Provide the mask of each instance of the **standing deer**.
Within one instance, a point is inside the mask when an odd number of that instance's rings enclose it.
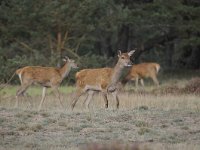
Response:
[[[142,64],[133,65],[130,70],[126,76],[122,81],[122,85],[125,85],[128,81],[132,80],[133,81],[135,80],[136,89],[138,86],[138,80],[140,80],[142,86],[144,86],[144,82],[143,79],[146,78],[151,78],[153,80],[154,84],[158,86],[159,84],[159,82],[157,78],[157,75],[160,69],[160,65],[157,63],[140,63]]]
[[[63,106],[62,102],[60,98],[60,94],[58,88],[64,78],[67,77],[72,67],[73,68],[78,68],[77,65],[74,60],[72,60],[67,57],[66,57],[62,60],[66,63],[60,68],[49,67],[33,66],[27,66],[16,70],[16,73],[19,77],[21,84],[21,86],[18,90],[16,94],[16,102],[15,107],[18,107],[18,96],[24,95],[24,94],[28,88],[29,87],[34,84],[38,84],[42,86],[43,88],[42,97],[38,110],[40,110],[45,99],[46,93],[46,88],[52,88],[59,100],[61,105]]]
[[[105,108],[108,108],[108,103],[107,94],[111,92],[113,96],[116,101],[116,105],[118,109],[119,107],[119,100],[118,95],[117,84],[123,72],[123,69],[128,66],[131,66],[130,56],[132,56],[135,51],[136,50],[133,50],[127,53],[121,53],[121,51],[119,51],[118,57],[118,61],[114,68],[109,68],[89,69],[84,69],[76,73],[76,86],[77,90],[71,106],[72,106],[72,110],[74,108],[79,98],[82,94],[87,93],[86,103],[85,103],[87,108],[89,108],[89,105],[95,91],[97,91],[102,92],[105,103]]]

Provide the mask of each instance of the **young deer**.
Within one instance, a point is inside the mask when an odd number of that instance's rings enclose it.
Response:
[[[60,99],[60,96],[58,88],[64,78],[67,77],[72,67],[73,68],[78,68],[77,65],[74,60],[72,60],[67,57],[66,57],[62,60],[66,62],[65,63],[61,68],[48,67],[34,66],[27,66],[16,70],[16,74],[18,75],[21,82],[21,86],[18,90],[16,94],[16,102],[15,107],[18,107],[18,96],[24,95],[24,94],[28,88],[29,87],[34,84],[38,84],[42,86],[43,88],[42,98],[40,104],[38,108],[38,110],[40,110],[45,99],[46,88],[52,88],[59,100],[61,105],[63,106],[63,105]]]
[[[117,92],[118,92],[117,88],[117,84],[122,74],[124,68],[128,66],[131,66],[130,56],[136,51],[134,50],[131,51],[127,53],[121,53],[121,51],[119,51],[118,57],[118,61],[115,67],[113,68],[109,68],[89,69],[85,69],[80,71],[76,73],[76,85],[77,89],[76,94],[71,105],[73,110],[79,98],[82,94],[87,93],[88,95],[85,101],[86,101],[86,107],[90,108],[89,107],[89,105],[91,98],[92,98],[95,91],[97,91],[102,92],[105,103],[105,108],[108,108],[108,103],[107,94],[111,92],[113,96],[116,101],[117,105],[116,103],[117,108],[119,108],[119,101]]]
[[[128,81],[133,80],[135,80],[136,88],[138,87],[138,80],[140,80],[142,86],[144,86],[144,82],[143,79],[146,78],[151,78],[153,80],[154,84],[158,86],[159,84],[157,77],[157,75],[160,69],[160,65],[156,63],[140,63],[142,64],[133,65],[130,70],[126,76],[122,81],[122,85],[125,85]]]

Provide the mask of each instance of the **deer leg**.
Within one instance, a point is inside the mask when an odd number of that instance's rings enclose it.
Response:
[[[119,106],[119,101],[118,94],[117,90],[113,92],[112,93],[113,96],[116,101],[116,107],[118,110]]]
[[[16,102],[14,108],[18,108],[19,102],[18,96],[16,96]]]
[[[31,101],[32,102],[30,99],[31,97],[27,92],[27,90],[23,92],[22,93],[20,96],[26,97],[27,102],[28,100],[29,106],[30,108],[32,105]]]
[[[144,80],[141,78],[140,77],[140,82],[142,86],[142,90],[145,90],[144,84]]]
[[[159,86],[159,82],[156,76],[153,76],[152,79],[155,85]]]
[[[20,95],[16,95],[16,102],[15,106],[17,109],[18,105],[18,100],[19,102],[18,98],[19,96],[23,96],[23,101],[25,98],[28,102],[28,107],[31,108],[32,104],[29,98],[31,98],[30,95],[27,94],[25,90],[24,93],[23,91]]]
[[[25,93],[24,91],[23,96],[25,96],[29,104],[28,104],[31,109],[32,105],[32,98],[26,91]],[[30,101],[30,99],[31,99],[31,100]]]
[[[38,106],[38,111],[40,111],[43,103],[44,103],[44,102],[46,95],[46,87],[43,87],[42,97],[39,107]]]
[[[84,100],[83,104],[85,104],[87,99],[88,99],[89,94],[87,92],[86,98]]]
[[[85,105],[87,109],[88,108],[89,110],[89,105],[94,93],[94,91],[90,90],[86,93],[88,93],[88,97],[87,97]]]
[[[135,84],[137,90],[138,88],[138,82],[139,78],[137,76],[135,79]]]
[[[103,92],[102,94],[104,99],[105,104],[105,108],[108,108],[108,103],[107,92]]]
[[[64,108],[63,102],[62,101],[60,97],[60,93],[58,89],[58,87],[54,87],[53,90],[60,103],[61,107]]]
[[[16,94],[16,99],[15,108],[17,108],[19,104],[19,100],[18,97],[24,94],[27,89],[28,89],[29,85],[22,85],[18,90]]]
[[[86,92],[84,92],[80,90],[78,90],[75,95],[72,102],[71,106],[72,110],[73,110],[80,96],[85,93]]]
[[[141,77],[140,82],[144,90],[144,81]]]

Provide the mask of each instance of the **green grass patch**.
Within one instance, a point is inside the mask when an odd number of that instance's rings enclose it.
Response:
[[[0,91],[0,95],[13,96],[15,96],[17,91],[18,90],[20,86],[9,86],[7,87],[6,87]],[[37,96],[42,94],[42,87],[40,86],[33,86],[29,88],[28,87],[27,93],[28,95],[33,96]],[[76,89],[72,86],[63,86],[59,87],[60,94],[61,93],[67,94],[72,92]],[[47,89],[47,94],[50,94],[52,91],[52,89],[50,88]]]

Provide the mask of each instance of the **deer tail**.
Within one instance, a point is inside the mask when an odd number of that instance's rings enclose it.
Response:
[[[21,69],[17,69],[15,73],[17,74],[17,75],[21,73],[22,69],[21,67]]]
[[[78,72],[75,74],[75,78],[78,79],[80,78],[80,72]]]
[[[160,65],[158,64],[155,65],[156,73],[158,73],[160,69]]]

